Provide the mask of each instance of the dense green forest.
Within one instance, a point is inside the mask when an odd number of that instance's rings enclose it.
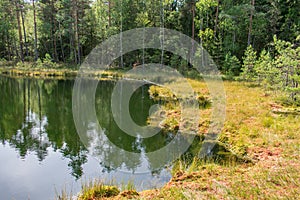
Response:
[[[262,0],[258,1],[252,0],[151,0],[0,0],[0,58],[4,61],[22,62],[27,61],[50,62],[60,62],[69,65],[79,65],[93,48],[112,35],[135,28],[146,27],[162,27],[177,30],[191,37],[200,43],[210,54],[222,72],[230,76],[242,75],[244,79],[261,83],[267,88],[275,89],[284,88],[292,93],[290,95],[293,100],[299,91],[300,29],[300,23],[299,0]],[[138,51],[129,53],[122,57],[122,62],[115,62],[117,67],[130,67],[135,63],[140,63],[142,55],[146,62],[160,62],[161,53],[157,50],[150,49],[145,52]],[[183,70],[189,65],[176,56],[167,52],[163,56],[164,64]]]
[[[239,0],[235,1],[231,0],[142,0],[1,0],[0,5],[0,58],[8,60],[26,60],[31,61],[43,58],[48,54],[55,61],[61,61],[71,63],[81,63],[84,57],[98,44],[113,34],[139,27],[163,27],[177,30],[192,37],[203,45],[213,57],[216,62],[221,66],[229,60],[236,62],[241,61],[247,46],[252,45],[255,51],[260,52],[264,49],[274,51],[270,45],[273,40],[273,36],[277,35],[278,39],[288,41],[296,45],[296,39],[299,34],[300,23],[299,4],[297,0],[284,1],[280,0]]]

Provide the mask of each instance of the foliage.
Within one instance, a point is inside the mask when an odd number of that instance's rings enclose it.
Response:
[[[293,43],[294,38],[299,34],[300,18],[296,1],[256,1],[253,5],[248,1],[191,0],[173,1],[146,0],[140,1],[124,0],[120,1],[116,0],[55,0],[33,1],[17,0],[12,3],[7,0],[1,0],[0,5],[0,57],[10,61],[33,61],[49,59],[49,54],[53,61],[68,63],[73,65],[80,64],[95,46],[109,37],[122,31],[143,27],[163,27],[179,31],[195,39],[208,51],[214,60],[227,75],[236,75],[242,70],[237,61],[241,61],[249,41],[255,51],[259,53],[264,49],[268,49],[268,45],[273,39],[273,35],[278,35],[278,39]],[[161,54],[160,50],[146,49],[143,53],[141,50],[125,54],[122,59],[117,59],[113,65],[123,67],[132,67],[134,63],[141,63],[143,59],[147,62],[161,62]],[[164,64],[170,65],[184,72],[187,68],[187,62],[175,55],[164,53]],[[252,67],[250,63],[245,62],[243,67]],[[46,62],[47,66],[52,67],[52,62]]]
[[[289,100],[286,101],[292,101],[296,102],[299,101],[300,87],[299,88],[300,80],[300,48],[297,43],[300,37],[296,38],[295,44],[282,40],[278,40],[276,36],[274,36],[272,45],[274,50],[273,52],[263,50],[260,55],[256,62],[256,54],[250,45],[245,53],[244,59],[243,70],[241,75],[244,80],[251,81],[256,81],[263,86],[266,90],[270,90],[277,91],[281,90],[287,93]]]
[[[281,75],[281,80],[283,89],[288,92],[291,99],[296,101],[297,97],[300,93],[300,47],[295,46],[290,42],[279,40],[275,37],[274,38],[274,43],[276,51],[275,62],[276,66],[280,69]]]
[[[200,30],[199,35],[200,40],[201,38],[202,46],[206,49],[207,49],[210,54],[214,52],[216,48],[217,48],[215,43],[214,40],[214,33],[212,29],[208,28],[204,29],[206,30]]]
[[[265,89],[268,90],[279,90],[281,85],[280,84],[280,75],[279,77],[280,71],[276,66],[270,54],[270,52],[268,52],[265,50],[264,49],[261,53],[259,58],[256,64],[255,65],[255,71],[257,74],[257,81],[261,84],[262,84]]]
[[[226,75],[233,76],[238,76],[240,72],[240,68],[241,64],[238,58],[230,53],[227,53],[225,57],[224,63],[223,66],[223,70]]]
[[[242,73],[241,75],[244,80],[249,81],[254,81],[256,79],[257,75],[255,70],[255,66],[257,57],[256,58],[256,53],[252,47],[253,46],[249,45],[246,50],[243,58]]]

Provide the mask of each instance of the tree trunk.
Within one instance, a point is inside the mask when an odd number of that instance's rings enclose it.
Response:
[[[79,38],[78,21],[78,4],[77,0],[73,0],[73,9],[74,25],[74,53],[75,63],[79,64],[81,62],[80,59],[80,47]]]
[[[80,64],[81,62],[81,58],[80,43],[79,32],[78,17],[78,7],[75,8],[77,8],[75,12],[76,12],[76,17],[75,22],[76,22],[75,24],[76,36],[77,52],[77,60],[78,58],[77,63]]]
[[[32,0],[33,11],[34,25],[34,53],[35,55],[34,60],[37,61],[39,56],[38,54],[37,43],[37,31],[36,16],[35,1],[36,0]]]
[[[195,15],[195,0],[193,0],[192,5],[192,38],[194,41],[195,37],[195,25],[194,21]]]
[[[20,57],[22,62],[24,62],[23,44],[22,32],[21,28],[20,19],[20,15],[19,10],[20,10],[19,6],[19,2],[17,0],[15,1],[16,13],[18,28],[19,39],[20,53]]]
[[[189,60],[191,64],[192,58],[194,55],[194,48],[195,32],[195,21],[194,23],[195,19],[194,21],[195,17],[195,0],[193,0],[192,3],[192,9],[191,7],[192,13],[192,40],[193,38],[192,43],[191,52],[189,58],[190,56]]]
[[[214,38],[216,39],[217,32],[218,26],[218,22],[219,12],[220,0],[217,1],[217,6],[215,19],[214,34]]]
[[[23,29],[24,38],[25,52],[25,53],[28,58],[28,50],[27,43],[26,30],[24,18],[24,15],[23,8],[20,8],[21,14],[22,23]]]
[[[12,49],[11,46],[11,41],[9,35],[9,31],[8,30],[4,30],[6,31],[5,36],[5,42],[7,45],[8,60],[10,61],[11,60],[11,56],[13,53],[11,49]]]
[[[249,25],[248,40],[248,47],[251,43],[251,38],[252,30],[253,22],[253,18],[255,7],[254,8],[255,4],[255,0],[251,0],[251,5],[252,5],[249,21]]]
[[[16,41],[13,37],[13,43],[12,52],[16,51],[15,52],[15,55],[18,56],[19,55],[18,48],[16,42]]]
[[[51,17],[51,31],[53,47],[53,54],[52,58],[56,61],[58,60],[57,55],[58,55],[57,50],[57,42],[55,32],[56,34],[56,26],[55,13],[56,13],[53,0],[51,0],[51,10],[52,8]]]
[[[61,32],[60,28],[61,30],[60,26],[60,22],[58,22],[59,24],[59,28],[58,26],[59,32],[59,36],[61,49],[62,57],[63,62],[65,62],[65,56],[63,43],[62,38]]]
[[[76,62],[76,54],[74,52],[74,41],[73,36],[74,38],[73,24],[69,24],[69,57],[70,61],[72,58],[75,64]]]
[[[111,26],[111,0],[109,0],[108,3],[108,25],[110,29]]]

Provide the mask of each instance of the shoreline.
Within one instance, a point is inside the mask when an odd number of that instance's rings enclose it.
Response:
[[[44,79],[48,78],[53,79],[74,79],[77,77],[79,69],[63,68],[33,68],[35,67],[30,68],[16,67],[0,66],[0,75],[12,77],[23,78],[39,78]],[[123,72],[123,69],[108,69],[106,70],[95,70],[87,72],[85,72],[85,76],[87,77],[96,78],[118,78],[122,77]]]

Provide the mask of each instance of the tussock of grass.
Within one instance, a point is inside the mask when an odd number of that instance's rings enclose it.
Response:
[[[115,186],[108,186],[99,181],[91,181],[90,183],[86,184],[83,185],[81,194],[79,195],[78,200],[90,200],[106,198],[116,196],[120,193],[119,189]]]
[[[57,192],[59,191],[55,190],[56,193],[55,196],[55,200],[73,200],[73,197],[72,192],[68,193],[66,189],[67,188],[65,188],[60,191],[62,192]]]

